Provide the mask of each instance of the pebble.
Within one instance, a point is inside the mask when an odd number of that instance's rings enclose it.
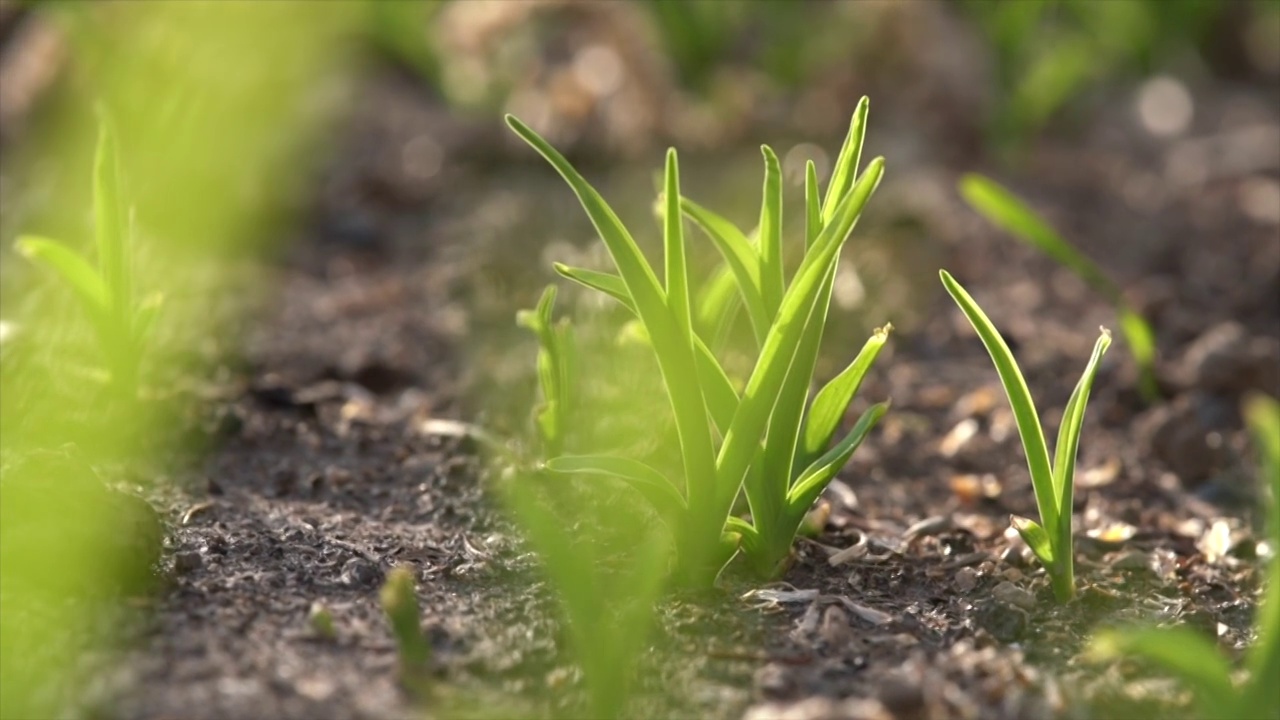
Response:
[[[778,700],[787,699],[794,696],[797,688],[793,678],[787,668],[779,663],[773,662],[765,665],[755,672],[753,683],[759,697],[766,700]]]
[[[351,587],[372,587],[381,581],[383,573],[378,566],[362,558],[352,558],[344,564],[341,574],[341,583]]]
[[[1027,610],[1033,609],[1036,603],[1034,595],[1008,581],[1004,581],[998,584],[992,591],[992,596],[997,600]]]
[[[957,591],[967,594],[973,590],[977,585],[979,578],[977,571],[970,567],[963,567],[956,572],[953,583]]]
[[[853,636],[849,618],[844,609],[836,605],[831,605],[824,610],[818,630],[819,638],[833,648],[843,648],[852,642]]]
[[[1180,359],[1179,368],[1185,382],[1198,389],[1234,395],[1256,387],[1274,391],[1280,366],[1280,345],[1273,340],[1261,337],[1250,337],[1243,326],[1233,321],[1226,321],[1213,326],[1199,336],[1188,346]]]
[[[200,553],[196,551],[182,551],[175,554],[174,559],[174,571],[180,574],[186,574],[196,570],[203,566],[203,559]]]
[[[1218,413],[1212,411],[1217,399],[1202,393],[1191,393],[1179,396],[1173,402],[1160,405],[1142,414],[1135,424],[1135,432],[1140,439],[1164,465],[1177,475],[1184,485],[1195,486],[1209,477],[1215,469],[1226,461],[1226,449],[1223,444],[1210,441],[1215,427],[1205,425],[1207,421],[1214,421]]]

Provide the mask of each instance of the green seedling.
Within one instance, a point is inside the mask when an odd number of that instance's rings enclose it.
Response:
[[[1280,716],[1280,696],[1273,685],[1280,674],[1280,551],[1280,459],[1280,403],[1263,396],[1252,396],[1245,401],[1244,413],[1260,457],[1264,485],[1270,488],[1269,532],[1272,551],[1266,590],[1255,617],[1256,640],[1244,659],[1249,676],[1242,686],[1233,682],[1231,664],[1210,639],[1188,627],[1137,628],[1103,631],[1094,637],[1089,654],[1098,661],[1133,656],[1145,658],[1184,683],[1192,690],[1200,718],[1217,720],[1244,718],[1272,718]]]
[[[517,323],[535,333],[539,342],[537,365],[542,404],[536,411],[536,423],[544,457],[554,457],[563,453],[570,406],[570,380],[574,375],[574,362],[572,329],[566,318],[553,324],[552,317],[556,295],[555,286],[547,286],[535,309],[520,311],[517,315]]]
[[[655,603],[662,591],[669,554],[669,535],[660,523],[652,523],[645,513],[613,513],[603,519],[599,486],[585,489],[566,484],[563,478],[548,478],[545,472],[515,478],[505,487],[508,504],[536,553],[544,574],[555,589],[566,624],[570,648],[580,667],[589,700],[590,717],[614,718],[625,709],[638,659],[645,646],[651,628]],[[624,549],[614,553],[620,543]]]
[[[1011,352],[996,328],[969,294],[943,269],[940,273],[942,283],[973,326],[991,357],[1010,402],[1027,459],[1040,517],[1039,524],[1028,518],[1013,516],[1011,522],[1048,573],[1056,600],[1064,603],[1074,597],[1072,518],[1074,473],[1080,435],[1090,391],[1101,359],[1111,343],[1109,332],[1103,327],[1084,372],[1069,399],[1060,426],[1052,465],[1043,429],[1026,383]]]
[[[887,409],[885,402],[868,409],[845,438],[828,447],[864,375],[887,338],[888,328],[877,332],[850,366],[819,393],[805,411],[840,251],[883,174],[883,158],[874,159],[860,176],[856,176],[869,105],[864,97],[856,112],[824,201],[819,203],[816,181],[807,182],[805,256],[788,284],[782,261],[781,175],[776,155],[765,145],[766,180],[758,243],[753,243],[728,221],[681,197],[676,152],[667,152],[663,196],[664,281],[658,277],[623,224],[597,191],[544,139],[511,115],[507,123],[558,171],[574,191],[606,245],[618,271],[614,274],[556,265],[560,274],[612,297],[635,314],[656,357],[675,420],[683,472],[680,482],[639,461],[606,455],[560,456],[546,462],[550,471],[615,476],[634,486],[673,527],[677,554],[676,582],[686,586],[706,586],[740,546],[757,572],[768,576],[778,570],[808,509]],[[701,226],[724,256],[759,344],[759,356],[740,394],[696,328],[683,235],[684,214]],[[752,521],[730,517],[731,507],[744,484]]]
[[[406,567],[396,567],[389,573],[380,591],[380,601],[396,641],[399,655],[401,681],[408,688],[416,692],[425,689],[426,675],[431,655],[430,647],[422,632],[413,571]]]
[[[131,234],[124,221],[124,207],[121,195],[116,136],[108,116],[103,111],[100,115],[98,140],[95,154],[93,196],[97,267],[64,244],[40,236],[21,236],[16,243],[17,250],[34,263],[52,271],[71,287],[94,330],[104,362],[116,387],[131,396],[136,390],[139,363],[160,306],[160,296],[155,294],[138,303],[134,299]]]
[[[960,180],[959,191],[968,204],[993,224],[1040,251],[1070,270],[1095,291],[1104,296],[1116,311],[1121,329],[1139,371],[1139,391],[1148,402],[1158,399],[1160,393],[1154,367],[1157,349],[1154,332],[1148,322],[1125,301],[1121,288],[1094,263],[1065,241],[1045,220],[1014,194],[988,178],[975,174],[968,174]]]
[[[336,637],[336,629],[331,611],[323,604],[319,602],[313,602],[308,614],[308,622],[315,636],[326,641],[333,641]]]

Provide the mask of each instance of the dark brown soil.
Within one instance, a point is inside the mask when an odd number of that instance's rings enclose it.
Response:
[[[828,378],[874,327],[891,320],[897,331],[861,392],[858,408],[891,396],[894,408],[824,497],[832,512],[820,537],[797,541],[795,562],[780,582],[761,587],[729,577],[713,598],[664,600],[634,717],[1062,718],[1181,711],[1185,700],[1131,666],[1090,666],[1080,654],[1093,628],[1132,620],[1190,623],[1235,655],[1249,643],[1258,585],[1256,473],[1237,408],[1246,390],[1280,393],[1280,97],[1271,89],[1205,87],[1193,136],[1240,144],[1249,166],[1204,154],[1204,178],[1177,178],[1171,158],[1198,151],[1200,139],[1155,143],[1140,133],[1124,104],[1090,119],[1069,144],[1046,144],[1010,182],[1125,287],[1156,325],[1163,399],[1147,406],[1133,390],[1136,371],[1119,341],[1101,371],[1086,423],[1076,498],[1080,598],[1066,607],[1055,604],[1042,574],[1007,530],[1009,513],[1034,515],[1032,491],[1009,409],[985,351],[935,279],[943,266],[964,283],[1005,333],[1052,428],[1078,377],[1100,325],[1117,328],[1111,308],[1066,270],[993,230],[964,207],[954,193],[967,133],[910,121],[922,108],[874,99],[869,143],[889,162],[889,177],[845,252],[866,293],[835,312],[823,372]],[[501,434],[518,429],[494,408],[532,407],[533,346],[512,321],[550,279],[550,261],[592,253],[590,230],[558,177],[502,137],[497,123],[462,125],[408,80],[384,71],[369,80],[307,232],[268,273],[271,292],[244,342],[245,367],[223,375],[205,412],[217,447],[201,468],[151,497],[170,523],[162,567],[169,580],[137,642],[103,684],[103,708],[120,718],[397,718],[418,712],[397,681],[395,646],[378,604],[378,587],[392,566],[413,567],[439,689],[424,705],[442,714],[570,716],[582,692],[556,620],[554,600],[491,491],[495,479],[455,419]],[[754,152],[739,156],[687,153],[685,189],[696,197],[744,196],[743,219],[759,190]],[[585,161],[586,173],[637,227],[644,227],[656,152],[636,171],[611,175]],[[415,179],[390,160],[413,137],[435,138],[443,155],[437,175]],[[321,606],[331,613],[337,634],[326,639],[308,619]],[[803,138],[833,150],[837,136]]]

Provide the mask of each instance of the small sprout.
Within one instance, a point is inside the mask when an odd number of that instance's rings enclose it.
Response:
[[[332,614],[325,605],[317,601],[311,605],[308,616],[308,622],[312,630],[318,638],[328,641],[336,640],[336,630]]]
[[[962,286],[946,270],[939,272],[943,284],[972,325],[992,358],[1011,405],[1027,459],[1041,522],[1012,515],[1011,523],[1049,574],[1055,596],[1060,603],[1074,598],[1072,515],[1075,466],[1081,429],[1090,392],[1101,359],[1111,342],[1110,333],[1103,327],[1084,372],[1069,400],[1061,423],[1052,464],[1041,423],[1025,381],[1010,350],[991,321]]]
[[[136,300],[132,268],[131,224],[125,221],[115,133],[107,113],[101,110],[99,117],[99,133],[94,162],[93,200],[97,263],[96,267],[63,243],[38,236],[22,236],[17,240],[16,250],[30,261],[51,271],[71,287],[92,325],[105,363],[116,388],[127,396],[136,394],[140,362],[163,299],[157,292]]]
[[[1122,333],[1139,370],[1139,391],[1148,402],[1158,399],[1160,394],[1155,368],[1157,349],[1154,332],[1150,325],[1124,298],[1121,288],[1096,264],[1073,247],[1026,203],[1004,187],[981,175],[969,174],[962,178],[959,187],[961,195],[971,207],[993,224],[1040,251],[1071,271],[1096,292],[1104,296],[1116,311]]]
[[[1280,695],[1275,692],[1274,682],[1280,675],[1280,554],[1270,558],[1267,586],[1255,615],[1256,641],[1246,654],[1244,664],[1250,674],[1242,685],[1232,681],[1232,665],[1212,640],[1186,627],[1137,627],[1102,631],[1093,638],[1087,655],[1096,663],[1138,655],[1186,684],[1193,692],[1200,717],[1219,719],[1277,717],[1280,713]],[[1271,490],[1269,528],[1272,542],[1280,544],[1280,403],[1266,396],[1251,396],[1245,400],[1244,414],[1259,455],[1263,486]]]
[[[406,567],[397,567],[390,571],[380,593],[381,605],[390,625],[398,647],[402,683],[412,689],[420,689],[425,680],[425,675],[431,656],[430,648],[420,628],[419,606],[417,602],[413,569]]]

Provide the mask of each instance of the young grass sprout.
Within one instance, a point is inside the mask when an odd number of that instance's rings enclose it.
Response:
[[[1027,459],[1040,517],[1039,524],[1027,518],[1015,516],[1011,518],[1012,524],[1047,571],[1055,597],[1061,603],[1074,597],[1072,512],[1075,463],[1085,410],[1100,360],[1111,343],[1109,332],[1103,327],[1084,372],[1070,397],[1062,418],[1052,463],[1039,417],[1025,381],[1011,352],[996,328],[969,294],[943,269],[940,273],[942,283],[968,319],[991,356],[1011,405]]]
[[[1272,551],[1266,589],[1255,615],[1256,641],[1244,658],[1249,677],[1241,687],[1233,683],[1231,664],[1219,651],[1214,642],[1200,633],[1185,627],[1155,628],[1133,628],[1104,631],[1095,636],[1089,652],[1097,660],[1137,656],[1145,658],[1186,684],[1193,691],[1200,718],[1220,720],[1273,717],[1280,715],[1280,696],[1273,685],[1280,674],[1280,551],[1280,460],[1280,403],[1263,396],[1252,396],[1246,400],[1244,413],[1260,457],[1264,486],[1270,486],[1269,534]]]
[[[1154,367],[1157,349],[1154,332],[1148,322],[1124,299],[1122,289],[1092,261],[1069,244],[1041,217],[1014,194],[988,178],[975,174],[968,174],[959,182],[960,193],[969,205],[993,224],[1047,255],[1076,274],[1084,282],[1107,299],[1115,309],[1123,335],[1139,371],[1139,391],[1148,402],[1158,399],[1160,393]]]
[[[612,475],[621,478],[641,492],[673,529],[677,554],[676,582],[686,586],[706,586],[740,546],[757,572],[772,576],[789,555],[790,545],[807,510],[888,408],[885,402],[868,409],[849,434],[833,446],[829,444],[864,375],[888,337],[888,327],[876,333],[852,364],[816,396],[805,412],[840,251],[883,174],[884,161],[877,157],[857,176],[868,106],[865,98],[858,106],[824,201],[819,204],[816,181],[807,182],[805,256],[788,284],[782,258],[782,200],[780,164],[772,150],[762,147],[766,168],[758,244],[727,221],[681,196],[676,152],[667,151],[662,210],[664,269],[662,281],[622,223],[597,191],[544,139],[511,115],[507,124],[558,171],[578,197],[613,259],[617,274],[556,265],[562,275],[615,298],[638,318],[657,360],[675,421],[684,478],[674,480],[638,460],[604,455],[561,456],[548,459],[547,468],[556,472]],[[694,320],[706,315],[694,306],[682,227],[686,215],[702,228],[726,260],[759,346],[759,356],[741,394],[736,390]],[[729,515],[734,502],[743,486],[752,512],[750,522]]]
[[[16,243],[17,250],[33,262],[52,271],[71,287],[92,325],[106,366],[115,387],[127,396],[135,394],[141,356],[160,306],[160,295],[151,295],[140,303],[135,302],[131,252],[131,233],[124,220],[124,208],[121,196],[117,144],[113,127],[106,113],[100,112],[99,133],[95,155],[93,194],[95,238],[98,264],[96,268],[83,257],[62,243],[38,236],[21,236]]]

